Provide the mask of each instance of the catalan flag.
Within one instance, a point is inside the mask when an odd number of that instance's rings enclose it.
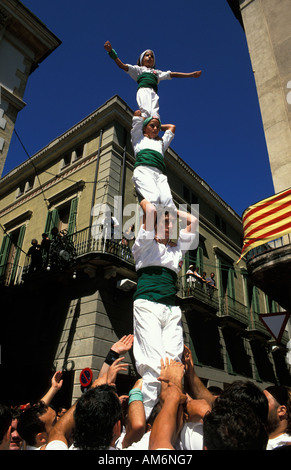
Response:
[[[237,263],[251,250],[256,247],[269,242],[289,233],[291,233],[291,188],[288,189],[276,194],[253,205],[244,211],[243,217],[244,240],[241,255]]]

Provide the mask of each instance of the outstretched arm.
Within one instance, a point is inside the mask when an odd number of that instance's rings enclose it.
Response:
[[[185,377],[188,379],[190,388],[191,398],[202,400],[205,400],[211,407],[215,399],[211,392],[207,389],[203,383],[197,375],[195,371],[194,364],[191,351],[185,344],[184,346],[184,358],[183,356],[185,367]]]
[[[124,354],[130,350],[132,348],[134,337],[132,334],[130,334],[122,337],[122,338],[112,345],[107,357],[100,370],[98,378],[99,377],[100,377],[106,373],[108,372],[110,366],[120,355]]]
[[[170,75],[171,78],[199,78],[201,75],[202,71],[200,70],[201,71],[196,71],[188,73],[178,72],[171,72]]]
[[[116,53],[112,47],[111,43],[108,41],[106,41],[104,45],[105,50],[107,51],[113,60],[114,60],[118,67],[127,72],[128,71],[128,67],[126,63],[125,65],[118,57]]]
[[[49,405],[54,397],[57,393],[62,387],[63,383],[62,377],[62,373],[61,371],[57,371],[53,376],[51,380],[51,386],[47,393],[41,398],[41,402],[42,401],[48,405]]]
[[[56,423],[52,428],[49,434],[47,445],[53,441],[59,441],[63,442],[68,447],[72,441],[72,437],[75,426],[75,422],[74,415],[78,399],[71,407]],[[97,378],[92,385],[92,387],[96,387],[104,384],[103,378]],[[50,445],[49,447],[45,450],[50,450]]]

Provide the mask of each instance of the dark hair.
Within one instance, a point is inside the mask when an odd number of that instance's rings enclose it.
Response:
[[[35,446],[36,442],[35,438],[37,434],[46,431],[45,423],[39,418],[47,412],[48,407],[45,403],[40,401],[32,406],[24,410],[20,415],[18,421],[17,429],[19,434],[23,440],[25,440],[27,444],[31,446]]]
[[[250,407],[261,420],[265,425],[268,417],[268,401],[262,390],[260,390],[252,381],[247,381],[237,380],[230,384],[226,388],[216,400],[217,407],[219,404],[223,405],[225,400],[227,400],[228,406],[246,405]]]
[[[12,421],[12,414],[10,409],[7,405],[3,404],[0,404],[0,445],[2,442],[4,437],[7,432]]]
[[[282,405],[286,406],[287,412],[287,424],[286,433],[291,434],[291,392],[290,388],[283,386],[270,386],[265,389],[266,391],[272,395],[278,404],[279,405],[277,406]]]
[[[113,426],[122,418],[122,411],[120,402],[114,387],[103,385],[87,390],[81,397],[76,406],[74,416],[75,420],[74,441],[74,445],[81,450],[103,450],[108,449],[113,438]]]
[[[221,394],[223,391],[220,387],[216,386],[209,386],[208,389],[209,393],[210,391],[212,395],[217,396],[221,395]]]
[[[249,406],[243,405],[239,405],[235,408],[220,406],[216,407],[215,404],[211,412],[205,415],[203,422],[203,432],[204,446],[209,450],[266,450],[268,439],[268,435],[264,425],[258,417]]]

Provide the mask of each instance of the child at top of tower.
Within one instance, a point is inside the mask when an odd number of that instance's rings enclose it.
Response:
[[[110,57],[114,60],[117,66],[129,74],[138,84],[138,88],[136,98],[138,105],[143,117],[155,116],[160,117],[159,106],[158,85],[161,80],[169,80],[173,78],[182,78],[193,77],[197,78],[201,76],[201,71],[195,71],[190,73],[166,71],[166,72],[155,69],[155,53],[151,50],[145,50],[139,57],[137,65],[124,64],[120,59],[108,40],[104,45],[105,50],[109,53]]]

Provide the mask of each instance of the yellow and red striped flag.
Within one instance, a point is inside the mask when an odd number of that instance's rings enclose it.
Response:
[[[291,232],[291,188],[288,189],[276,194],[253,205],[244,211],[243,217],[244,240],[241,255],[237,263],[252,249],[265,243],[267,243]]]

